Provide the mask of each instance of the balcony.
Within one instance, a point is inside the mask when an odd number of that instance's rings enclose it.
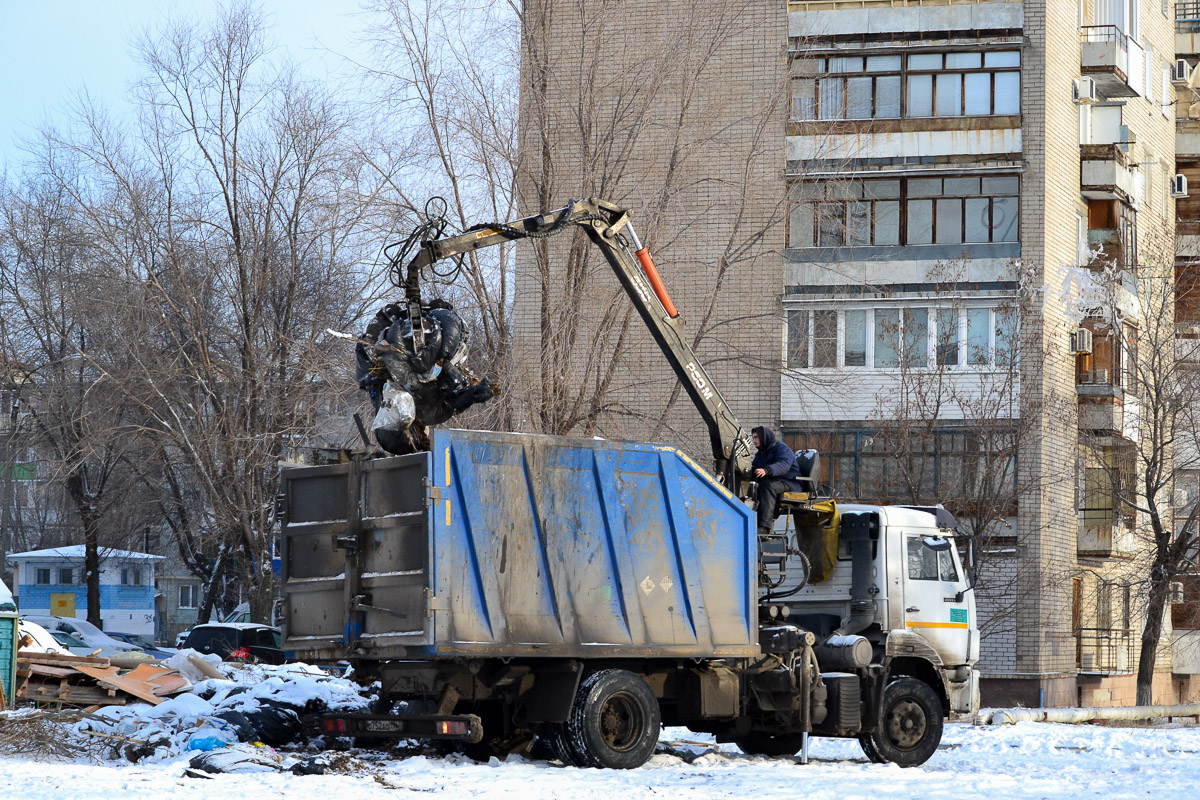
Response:
[[[1175,3],[1175,51],[1178,56],[1200,52],[1200,3],[1195,0],[1190,0],[1186,2]]]
[[[1136,193],[1136,174],[1130,159],[1120,143],[1081,145],[1081,192],[1085,198],[1100,200],[1119,200],[1131,206]]]
[[[1132,517],[1114,513],[1111,508],[1101,509],[1081,510],[1082,519],[1077,531],[1077,554],[1085,556],[1109,558],[1113,556],[1129,555],[1135,552],[1135,539],[1132,527]],[[1087,524],[1099,522],[1102,515],[1108,524]]]
[[[1136,670],[1138,638],[1128,631],[1097,628],[1077,628],[1077,665],[1081,673],[1103,674],[1126,673]]]
[[[1107,98],[1131,97],[1138,96],[1139,92],[1133,87],[1138,85],[1141,69],[1141,48],[1114,24],[1081,27],[1081,74],[1094,79],[1100,92]]]

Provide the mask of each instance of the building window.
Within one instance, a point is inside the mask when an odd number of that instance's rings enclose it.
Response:
[[[827,57],[792,60],[791,117],[797,120],[848,120],[917,117],[1016,115],[1020,113],[1020,51],[981,52],[969,52]]]
[[[797,182],[792,185],[787,246],[791,248],[993,243],[1018,241],[1019,179],[1015,176],[969,177]]]
[[[50,585],[51,581],[51,568],[37,568],[35,574],[35,581],[36,585]]]
[[[934,364],[940,367],[984,367],[1009,368],[1014,365],[1017,353],[1016,331],[1018,317],[1015,309],[982,307],[882,307],[870,309],[789,309],[787,313],[787,366],[792,369],[869,367],[879,369],[924,368]]]
[[[59,579],[58,583],[62,585],[73,585],[74,571],[72,568],[61,568],[59,571]]]
[[[991,502],[1015,499],[1015,458],[1016,438],[1004,428],[981,432],[962,428],[946,428],[929,431],[926,435],[902,436],[907,453],[897,450],[898,440],[885,431],[869,430],[848,430],[832,432],[786,432],[785,439],[794,449],[813,448],[821,453],[819,482],[848,498],[871,498],[873,502],[914,502],[913,493],[916,488],[924,501],[968,505],[984,496]],[[898,469],[899,459],[909,459],[904,469]]]
[[[197,584],[184,584],[179,587],[179,608],[186,609],[193,609],[199,607],[199,602],[200,586]]]
[[[838,315],[836,310],[790,310],[788,314],[788,365],[793,369],[811,368],[832,368],[838,366]]]
[[[140,567],[134,566],[127,566],[122,568],[122,585],[142,586],[142,576]]]

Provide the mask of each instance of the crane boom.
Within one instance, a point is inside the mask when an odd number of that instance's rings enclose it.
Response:
[[[457,235],[424,242],[407,267],[405,286],[411,319],[420,319],[420,271],[438,261],[514,240],[529,238],[545,238],[577,224],[604,256],[708,428],[716,472],[731,489],[747,478],[752,450],[750,438],[682,334],[682,322],[664,288],[646,248],[640,246],[627,210],[606,201],[592,198],[570,202],[566,207],[507,223],[480,226]],[[413,324],[413,331],[420,330],[420,324]]]

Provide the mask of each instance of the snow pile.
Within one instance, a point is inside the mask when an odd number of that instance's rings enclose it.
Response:
[[[204,660],[225,678],[204,678],[204,672],[188,661],[189,649],[171,658],[167,665],[177,668],[194,684],[191,692],[178,694],[158,705],[109,706],[72,726],[77,736],[104,736],[121,745],[112,754],[132,761],[170,759],[191,751],[207,752],[243,742],[259,742],[272,746],[282,746],[303,737],[302,715],[325,712],[366,710],[370,701],[352,681],[328,675],[319,669],[299,662],[278,666],[225,664],[213,655]]]

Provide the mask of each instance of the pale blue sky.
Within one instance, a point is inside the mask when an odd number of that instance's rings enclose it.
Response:
[[[0,169],[20,159],[19,141],[45,120],[58,118],[75,92],[84,87],[101,102],[119,112],[127,102],[128,87],[137,74],[137,66],[131,54],[131,43],[136,33],[171,14],[183,12],[191,16],[202,16],[219,5],[213,0],[0,0]],[[360,9],[358,0],[260,0],[259,4],[274,24],[272,33],[278,45],[318,75],[337,66],[338,59],[327,52],[350,53],[362,20],[355,16]]]

